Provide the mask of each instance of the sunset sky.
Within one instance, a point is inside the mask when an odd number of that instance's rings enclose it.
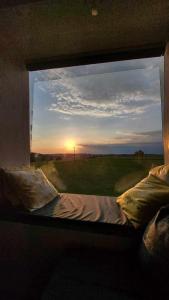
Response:
[[[145,59],[78,66],[40,71],[30,72],[30,92],[33,114],[31,112],[32,124],[32,142],[31,151],[41,153],[63,153],[72,152],[73,148],[65,146],[69,143],[75,143],[77,153],[100,153],[104,154],[115,153],[132,153],[140,149],[144,150],[147,153],[162,153],[161,112],[160,79],[160,68],[163,58],[150,58]]]

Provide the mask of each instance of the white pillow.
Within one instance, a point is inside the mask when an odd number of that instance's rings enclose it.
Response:
[[[46,177],[41,169],[35,169],[37,170],[30,169],[22,170],[10,170],[2,169],[3,177],[3,193],[6,200],[11,202],[12,205],[22,207],[30,211],[38,209],[42,207],[52,201],[59,194],[55,188]]]

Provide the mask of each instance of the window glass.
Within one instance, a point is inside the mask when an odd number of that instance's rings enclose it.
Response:
[[[154,166],[163,164],[161,105],[160,66],[163,62],[163,57],[151,58],[113,62],[61,68],[30,72],[31,122],[32,133],[31,138],[31,163],[36,167],[41,167],[60,192],[101,195],[119,195],[147,175],[149,170]]]

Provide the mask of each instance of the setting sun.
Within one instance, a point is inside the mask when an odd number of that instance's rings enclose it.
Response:
[[[74,149],[76,146],[76,142],[74,140],[70,139],[71,140],[67,140],[65,143],[65,146],[67,150],[74,150]]]

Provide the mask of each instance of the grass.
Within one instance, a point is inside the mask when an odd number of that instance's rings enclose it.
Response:
[[[148,172],[152,166],[163,164],[163,158],[159,156],[158,157],[152,156],[148,156],[142,159],[137,159],[133,157],[123,157],[103,156],[90,159],[67,160],[63,160],[51,162],[47,162],[39,163],[36,167],[41,166],[47,176],[53,183],[60,192],[65,192],[81,194],[108,195],[113,195],[118,196],[126,190],[134,185],[148,174]]]

